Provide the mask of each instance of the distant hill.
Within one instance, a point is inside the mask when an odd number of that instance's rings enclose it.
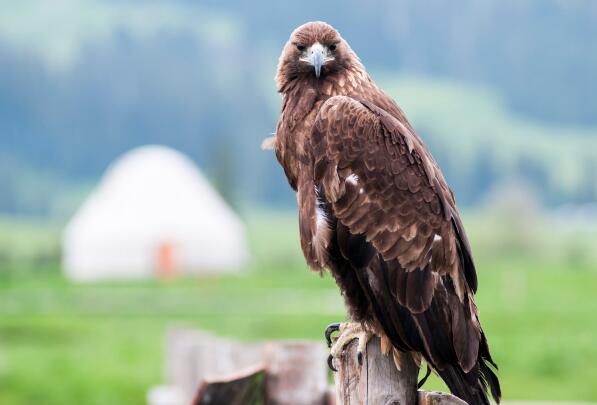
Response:
[[[386,72],[378,77],[405,108],[442,164],[462,204],[474,204],[493,185],[511,176],[527,180],[546,204],[595,200],[595,146],[597,122],[597,55],[592,48],[597,41],[597,3],[592,1],[518,0],[463,1],[456,7],[445,1],[360,2],[356,0],[324,2],[272,3],[265,0],[121,2],[67,0],[59,3],[17,2],[2,6],[0,24],[0,212],[43,215],[66,215],[112,160],[132,147],[148,143],[161,143],[177,148],[193,157],[226,196],[238,206],[295,204],[273,156],[259,150],[258,145],[275,127],[279,103],[273,81],[278,55],[292,28],[314,18],[327,21],[339,28],[372,72]]]
[[[467,205],[478,203],[490,189],[501,183],[516,182],[528,185],[541,201],[549,205],[556,205],[571,201],[588,202],[597,200],[597,127],[558,125],[524,118],[508,110],[502,99],[489,89],[451,81],[409,76],[396,76],[380,74],[379,79],[388,93],[401,105],[440,164],[460,203]]]

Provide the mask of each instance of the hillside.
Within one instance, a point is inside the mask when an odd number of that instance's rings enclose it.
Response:
[[[531,188],[540,200],[553,205],[568,201],[589,202],[597,199],[597,127],[575,126],[548,123],[530,120],[510,110],[501,98],[489,89],[457,82],[418,77],[380,74],[379,79],[388,93],[402,106],[439,162],[461,202],[467,204],[480,202],[489,189],[503,183],[521,183]]]
[[[279,103],[273,80],[279,53],[292,28],[308,20],[326,20],[338,28],[372,72],[387,72],[384,81],[410,114],[445,168],[462,204],[474,204],[504,176],[525,179],[545,204],[580,203],[595,199],[594,144],[581,138],[596,138],[597,111],[597,57],[591,46],[597,42],[597,3],[589,1],[564,2],[555,0],[492,0],[481,3],[467,0],[459,8],[442,1],[318,2],[311,0],[296,5],[244,0],[191,2],[186,1],[118,2],[66,0],[56,4],[44,2],[6,3],[0,14],[0,192],[0,213],[66,217],[111,161],[133,147],[149,143],[167,144],[190,155],[236,206],[292,206],[293,199],[272,156],[259,151],[258,145],[275,127]],[[446,141],[461,138],[465,146]]]

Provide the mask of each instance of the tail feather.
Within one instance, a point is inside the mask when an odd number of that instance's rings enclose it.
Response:
[[[500,402],[501,394],[501,390],[498,378],[492,369],[488,366],[486,362],[482,360],[479,364],[480,368],[480,377],[481,381],[486,391],[488,387],[493,397],[498,404]],[[493,362],[491,363],[495,366]]]
[[[457,365],[446,365],[443,370],[438,370],[439,375],[445,382],[452,393],[453,394],[466,402],[470,405],[491,405],[486,391],[490,391],[495,401],[499,404],[501,396],[501,391],[498,379],[496,375],[482,357],[476,367],[467,374]]]
[[[477,378],[476,381],[471,381],[466,374],[459,366],[448,365],[442,370],[438,370],[439,374],[444,381],[446,383],[452,394],[463,400],[470,405],[490,405],[490,403],[481,382]]]
[[[498,378],[492,368],[496,370],[499,368],[493,360],[490,353],[487,339],[482,329],[481,331],[481,338],[479,352],[479,363],[480,379],[486,392],[488,387],[494,399],[498,403],[500,402],[501,394],[501,390]]]

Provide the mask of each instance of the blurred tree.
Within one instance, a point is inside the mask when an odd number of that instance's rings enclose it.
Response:
[[[92,1],[83,8],[73,1],[70,13],[55,13],[34,25],[29,12],[44,6],[32,3],[0,15],[0,151],[18,161],[18,168],[0,163],[0,212],[50,213],[54,194],[65,191],[55,183],[94,182],[113,159],[133,147],[148,143],[164,143],[188,153],[208,173],[219,173],[218,160],[211,157],[213,137],[224,132],[234,148],[229,151],[238,177],[233,180],[235,197],[256,204],[292,205],[294,200],[270,155],[259,151],[260,140],[273,131],[279,103],[272,80],[278,55],[292,28],[308,20],[323,19],[338,27],[371,70],[397,71],[478,83],[496,89],[511,112],[546,122],[563,122],[575,126],[594,125],[580,134],[596,138],[597,111],[597,55],[592,48],[597,41],[597,3],[585,0],[566,2],[554,0],[492,0],[485,2],[466,0],[458,7],[443,1],[413,2],[408,0],[368,2],[353,0],[323,3],[310,0],[295,4],[240,0],[225,2],[209,0],[199,3],[182,1],[135,4]],[[462,203],[473,204],[494,179],[484,150],[478,150],[473,162],[448,148],[431,137],[425,137]],[[541,160],[519,169],[543,185]],[[19,171],[36,172],[38,186],[32,191],[23,190],[32,182],[23,182]],[[583,189],[566,197],[573,201],[586,201],[596,194]],[[57,25],[63,27],[70,42],[54,32]],[[548,193],[544,196],[547,202],[562,202]],[[91,16],[104,15],[99,26]],[[478,144],[465,146],[476,151]],[[593,170],[590,162],[584,170]]]
[[[218,137],[213,151],[211,155],[211,164],[210,164],[213,182],[215,187],[228,204],[234,208],[238,209],[239,201],[235,174],[239,172],[235,164],[234,152],[230,147],[230,143],[219,137]]]

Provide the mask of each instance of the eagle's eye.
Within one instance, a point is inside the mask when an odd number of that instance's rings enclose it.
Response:
[[[306,49],[305,45],[300,44],[296,44],[296,48],[300,51],[302,52],[303,51]]]
[[[335,51],[337,47],[337,44],[334,43],[334,44],[329,45],[328,49],[332,51]]]

